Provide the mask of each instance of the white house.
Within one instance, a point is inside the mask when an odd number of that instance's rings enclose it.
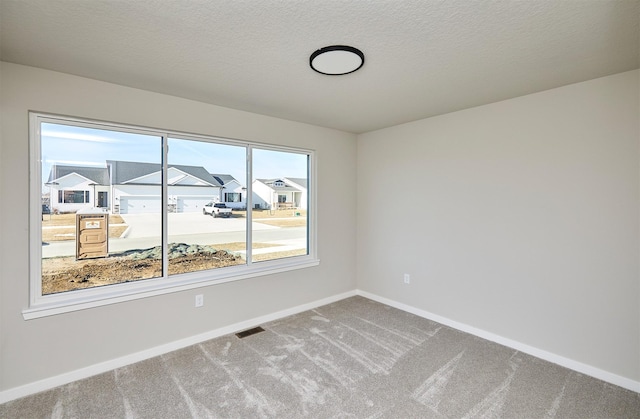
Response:
[[[269,179],[255,179],[252,184],[253,190],[253,202],[254,208],[271,209],[283,209],[288,208],[307,209],[307,180],[300,178],[288,178]]]
[[[108,160],[105,167],[89,167],[65,165],[53,165],[46,186],[51,194],[50,205],[52,210],[63,213],[74,212],[86,207],[94,207],[104,208],[115,214],[120,213],[124,214],[158,212],[161,210],[161,168],[160,164]],[[178,165],[170,165],[168,169],[168,206],[170,212],[199,212],[206,203],[212,200],[230,202],[230,207],[239,208],[245,205],[246,197],[241,184],[232,176],[223,174],[211,175],[203,167]]]
[[[282,180],[286,183],[293,186],[301,191],[299,196],[298,207],[301,209],[307,209],[308,199],[307,191],[308,187],[308,180],[305,178],[295,178],[287,177]]]
[[[221,187],[220,192],[219,201],[225,203],[228,207],[236,209],[245,209],[247,205],[247,195],[246,187],[243,187],[241,183],[232,176],[227,174],[210,174],[218,183]]]
[[[62,165],[53,165],[50,172],[49,177],[45,185],[50,196],[49,204],[52,211],[64,213],[76,212],[80,209],[88,207],[98,207],[105,208],[109,207],[110,182],[108,172],[106,167],[93,167]]]
[[[107,167],[109,171],[113,194],[113,200],[111,204],[112,212],[125,214],[153,212],[161,212],[161,164],[118,161],[107,161]],[[200,212],[206,203],[220,196],[221,185],[201,166],[169,165],[167,174],[168,184],[168,206],[170,212]]]

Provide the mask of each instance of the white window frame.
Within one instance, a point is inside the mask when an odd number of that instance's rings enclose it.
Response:
[[[30,171],[29,198],[30,297],[28,307],[23,310],[23,317],[27,320],[138,299],[282,272],[316,266],[320,263],[317,256],[316,163],[314,150],[266,144],[256,142],[156,129],[125,124],[93,120],[36,112],[29,112]],[[307,228],[307,255],[302,255],[253,263],[248,256],[246,264],[168,276],[166,259],[162,277],[46,295],[42,295],[42,239],[41,196],[42,183],[41,138],[40,128],[42,122],[121,131],[163,137],[163,161],[166,162],[168,137],[247,147],[247,183],[246,187],[247,219],[246,240],[247,254],[251,256],[252,238],[252,211],[252,152],[254,148],[308,155],[307,176],[309,190]],[[167,218],[162,216],[162,248],[166,248],[168,239]],[[167,184],[163,184],[163,212],[167,212]]]

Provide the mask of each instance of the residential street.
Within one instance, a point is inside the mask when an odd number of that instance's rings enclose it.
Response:
[[[169,214],[169,242],[179,242],[204,245],[242,242],[246,241],[245,218],[214,218],[197,213],[184,213],[182,214]],[[109,253],[115,253],[135,249],[144,249],[159,245],[161,241],[160,234],[160,215],[121,215],[129,227],[123,238],[113,238],[109,240]],[[290,227],[282,228],[254,222],[253,227],[253,242],[271,243],[283,250],[306,248],[306,227]],[[42,245],[42,257],[75,256],[75,239],[67,241],[53,241]],[[273,251],[273,248],[255,249],[255,254]]]

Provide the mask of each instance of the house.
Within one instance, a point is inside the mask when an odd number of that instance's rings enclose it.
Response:
[[[86,207],[95,207],[107,209],[114,214],[157,213],[161,211],[161,168],[159,164],[150,163],[107,160],[105,167],[89,167],[53,164],[46,186],[50,188],[52,210],[63,213],[74,212]],[[168,191],[168,203],[170,212],[201,212],[205,204],[213,200],[223,202],[227,199],[236,199],[231,206],[241,207],[242,187],[231,175],[212,175],[202,167],[182,165],[169,165],[167,175],[169,180]],[[234,191],[239,190],[238,195],[226,192],[227,188]]]
[[[52,211],[63,213],[69,213],[76,212],[83,208],[90,207],[109,208],[110,183],[108,169],[104,167],[78,166],[54,164],[51,168],[48,179],[44,186],[49,188],[50,203],[49,204]]]
[[[640,392],[640,47],[638,1],[615,1],[369,2],[162,2],[75,2],[38,0],[0,2],[1,53],[0,242],[0,403],[231,332],[358,294],[473,334],[634,391]],[[31,255],[43,246],[31,235],[30,220],[40,218],[40,202],[31,195],[29,111],[58,115],[189,133],[313,151],[317,161],[310,171],[308,194],[316,196],[318,266],[284,272],[276,269],[265,275],[157,295],[141,293],[142,298],[29,320],[22,315],[29,307],[29,273],[37,264]],[[342,76],[321,75],[308,67],[311,53],[333,43],[354,43],[367,56],[361,70]],[[98,173],[72,171],[51,176],[51,188],[67,185],[72,192],[61,197],[70,204],[114,205],[115,196],[91,197],[91,191],[109,192]],[[177,196],[202,197],[221,188],[221,182],[176,166],[171,172]],[[115,167],[120,199],[139,200],[156,185],[152,166],[137,175]],[[194,308],[195,295],[204,297],[204,307]],[[303,193],[291,179],[281,183]],[[103,139],[91,139],[97,148]]]
[[[290,208],[303,209],[307,210],[307,180],[299,178],[291,179],[286,178],[278,179],[255,179],[252,184],[254,208],[271,209],[285,209]]]
[[[107,164],[112,185],[113,195],[112,212],[116,213],[129,214],[133,213],[160,212],[161,206],[161,168],[160,164],[118,161],[108,161]],[[201,167],[170,164],[167,169],[168,189],[168,203],[170,211],[179,213],[186,212],[201,212],[206,203],[220,197],[221,186],[205,168]]]
[[[242,186],[242,184],[232,176],[228,174],[210,174],[218,183],[221,187],[219,201],[225,203],[227,207],[238,209],[246,209],[246,204],[247,200],[246,195],[246,187]]]

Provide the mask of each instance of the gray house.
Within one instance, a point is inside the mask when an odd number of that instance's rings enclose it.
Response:
[[[104,167],[98,167],[63,165],[53,165],[46,185],[49,189],[51,198],[50,205],[52,210],[60,212],[75,212],[84,207],[94,207],[104,208],[115,214],[119,213],[124,214],[159,212],[161,208],[162,173],[160,164],[109,160]],[[169,165],[167,173],[168,183],[168,207],[170,212],[199,212],[208,201],[223,201],[227,198],[242,202],[242,196],[233,195],[238,189],[242,190],[241,185],[230,175],[212,175],[202,166]]]

